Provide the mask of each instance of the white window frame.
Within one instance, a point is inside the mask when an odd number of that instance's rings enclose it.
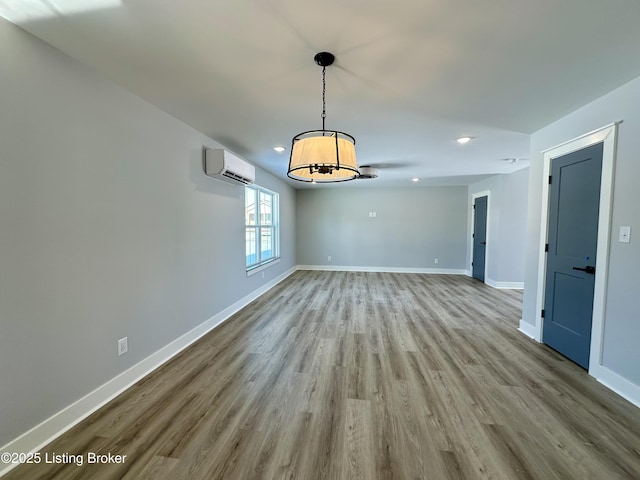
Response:
[[[257,185],[247,185],[245,188],[245,210],[246,210],[246,199],[250,191],[255,197],[255,207],[256,209],[253,223],[247,220],[248,216],[246,211],[245,212],[245,265],[248,274],[255,273],[260,270],[265,266],[279,260],[280,256],[279,233],[279,197],[278,193]],[[271,196],[271,218],[269,223],[265,223],[261,220],[262,214],[260,210],[260,194]],[[266,258],[262,258],[263,251],[261,243],[263,229],[271,229],[272,237],[272,254]],[[247,234],[250,228],[255,230],[255,239],[256,261],[247,265],[247,260],[249,256],[249,243],[247,239]]]

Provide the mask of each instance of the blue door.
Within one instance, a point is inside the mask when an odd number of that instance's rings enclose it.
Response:
[[[603,145],[600,143],[552,160],[550,186],[547,266],[543,320],[543,342],[588,370],[592,322],[601,174]]]
[[[484,282],[485,276],[486,244],[487,222],[487,206],[488,200],[487,196],[475,198],[474,207],[474,222],[473,245],[472,274],[473,277]]]

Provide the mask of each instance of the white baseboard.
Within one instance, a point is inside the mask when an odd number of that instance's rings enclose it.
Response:
[[[537,339],[537,328],[533,325],[529,324],[529,323],[524,321],[521,319],[519,323],[519,327],[518,330],[525,335],[538,342],[542,339]]]
[[[594,368],[590,368],[589,374],[595,377],[599,382],[636,406],[640,408],[640,386],[636,385],[608,368],[601,365],[599,365]]]
[[[524,289],[524,282],[511,282],[497,281],[492,279],[486,278],[485,283],[490,286],[497,289]]]
[[[43,447],[90,415],[123,392],[138,381],[162,365],[216,327],[221,324],[235,313],[262,295],[296,271],[295,267],[286,272],[236,302],[206,321],[183,335],[130,368],[62,410],[0,448],[0,454],[6,452],[36,452]],[[0,464],[0,477],[16,466],[15,464]]]
[[[301,270],[339,271],[352,272],[364,272],[387,273],[413,273],[436,274],[449,274],[462,275],[466,274],[466,269],[444,269],[422,268],[400,267],[387,267],[365,266],[345,266],[323,265],[298,265],[296,269]]]
[[[616,373],[608,368],[601,365],[597,365],[589,368],[589,375],[593,376],[599,382],[636,406],[640,408],[640,387]],[[541,342],[537,337],[537,328],[521,319],[518,330],[525,335],[536,341]]]

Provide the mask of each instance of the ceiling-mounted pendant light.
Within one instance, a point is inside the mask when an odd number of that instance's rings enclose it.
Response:
[[[324,183],[345,181],[357,178],[359,174],[355,154],[355,137],[342,132],[325,129],[326,108],[325,103],[326,81],[326,67],[332,65],[335,59],[334,55],[328,52],[320,52],[314,56],[315,63],[322,67],[322,130],[315,130],[303,132],[293,137],[289,166],[287,175],[293,179],[306,182]]]

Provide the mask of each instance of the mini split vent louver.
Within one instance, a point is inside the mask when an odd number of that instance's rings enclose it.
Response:
[[[255,180],[255,167],[247,162],[225,150],[221,149],[205,149],[204,167],[206,175],[234,184],[252,184]]]

